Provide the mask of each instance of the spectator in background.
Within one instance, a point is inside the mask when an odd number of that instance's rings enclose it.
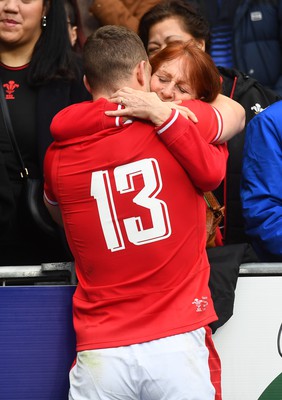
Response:
[[[216,65],[226,67],[234,67],[260,82],[263,85],[271,89],[282,96],[282,0],[276,0],[272,1],[266,0],[187,0],[185,1],[197,4],[202,13],[206,16],[210,24],[211,38],[211,42],[210,53],[214,60]]]
[[[98,28],[100,27],[100,24],[96,17],[89,10],[93,0],[77,0],[78,5],[80,13],[82,23],[82,27],[85,37],[87,37],[92,33]]]
[[[78,7],[77,0],[64,0],[65,10],[66,10],[67,20],[69,35],[72,47],[77,53],[81,53],[84,43],[86,39],[83,30],[82,25],[79,8]]]
[[[211,105],[197,100],[191,100],[191,110],[200,110],[203,116],[196,125],[183,117],[155,95],[156,103],[154,125],[140,121],[124,121],[104,115],[106,110],[115,110],[118,106],[107,101],[117,88],[127,85],[144,92],[150,89],[151,70],[145,50],[139,37],[132,31],[120,26],[106,26],[99,29],[87,39],[84,49],[86,83],[94,100],[67,107],[54,117],[51,128],[55,141],[48,149],[45,159],[45,201],[51,213],[58,222],[62,219],[74,258],[79,282],[74,297],[74,324],[76,332],[78,353],[76,363],[70,373],[70,400],[107,398],[109,392],[115,392],[115,399],[142,399],[147,396],[152,399],[169,398],[199,398],[207,400],[221,399],[220,376],[220,362],[213,345],[210,329],[205,325],[216,318],[208,287],[209,267],[205,250],[206,240],[205,214],[206,207],[201,191],[216,186],[224,176],[226,164],[226,146],[210,144],[218,133],[219,121]],[[205,163],[214,160],[215,151],[217,165],[207,171]],[[136,379],[131,376],[133,370],[138,372]],[[175,159],[182,153],[181,162]],[[183,146],[187,139],[189,146]],[[219,78],[215,69],[217,83]]]
[[[243,161],[241,197],[242,197],[243,212],[246,224],[246,232],[251,238],[258,255],[262,261],[271,262],[282,262],[282,100],[272,105],[251,120],[247,127]]]
[[[138,28],[140,19],[146,11],[147,11],[152,7],[160,1],[158,0],[134,0],[136,1],[128,0],[93,0],[90,7],[90,11],[97,20],[99,21],[100,25],[119,25],[124,26],[136,32]]]
[[[210,34],[208,22],[202,14],[193,5],[184,0],[162,0],[142,17],[139,28],[139,34],[147,50],[149,55],[153,55],[172,41],[177,40],[182,40],[186,41],[193,38],[203,50],[209,50]],[[244,225],[240,197],[240,184],[242,156],[244,141],[244,130],[241,134],[237,135],[228,142],[229,155],[227,171],[227,175],[224,184],[215,192],[221,204],[225,204],[226,208],[225,213],[224,244],[246,243],[248,239],[244,231]],[[234,69],[230,69],[218,67],[223,82],[222,86],[223,94],[232,98],[240,103],[246,109],[246,123],[250,121],[255,115],[272,103],[278,100],[280,97],[270,90],[260,85],[257,81]],[[256,256],[250,247],[251,255],[246,257],[256,260]]]
[[[68,33],[67,20],[63,1],[36,0],[29,2],[5,0],[0,2],[0,75],[16,139],[25,164],[29,171],[29,176],[43,180],[43,159],[47,148],[52,141],[49,127],[53,116],[65,106],[90,98],[83,84],[83,72],[76,55],[71,49]],[[67,261],[72,257],[62,243],[64,242],[47,235],[31,219],[23,198],[24,186],[24,180],[20,178],[18,162],[5,129],[1,112],[0,115],[0,147],[6,172],[5,179],[9,177],[15,204],[15,213],[11,219],[12,223],[1,237],[0,244],[0,265],[23,265],[40,264],[44,262]],[[3,182],[4,175],[0,175],[1,186]],[[0,230],[4,229],[1,224]]]
[[[221,85],[219,73],[214,63],[209,55],[201,50],[193,40],[189,40],[188,42],[176,41],[170,43],[160,51],[150,58],[150,62],[152,69],[152,75],[150,83],[151,92],[147,92],[125,87],[120,89],[109,98],[109,101],[119,103],[121,98],[124,107],[116,110],[107,112],[107,115],[127,117],[134,117],[151,120],[151,111],[154,118],[156,98],[156,94],[161,101],[166,102],[171,108],[176,108],[186,116],[196,122],[190,112],[185,106],[187,100],[195,99],[199,99],[212,105],[216,112],[220,111],[221,119],[223,120],[221,130],[213,142],[215,144],[220,144],[224,143],[238,133],[244,127],[245,121],[245,112],[242,106],[233,100],[221,94]],[[216,168],[217,158],[216,154],[214,166],[210,169]],[[204,156],[202,160],[204,163]]]
[[[202,0],[185,0],[189,3],[195,4],[199,10],[207,19],[209,23],[210,33],[210,45],[209,52],[217,66],[232,68],[234,67],[233,56],[233,24],[234,18],[237,8],[241,1],[242,0],[208,0],[210,1]]]

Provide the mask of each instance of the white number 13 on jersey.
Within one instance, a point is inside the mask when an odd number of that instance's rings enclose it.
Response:
[[[170,236],[171,232],[170,222],[166,203],[156,197],[162,189],[162,180],[158,164],[155,159],[145,159],[128,164],[120,166],[114,169],[114,175],[117,191],[121,194],[134,191],[134,176],[142,174],[144,182],[144,186],[133,199],[133,202],[140,206],[150,210],[152,222],[152,227],[147,229],[143,228],[142,220],[140,216],[131,217],[123,220],[128,240],[135,245],[141,245],[164,239]],[[108,171],[97,171],[92,173],[91,188],[91,195],[96,199],[101,223],[107,246],[111,251],[117,251],[125,248],[124,239],[122,235],[113,197]]]

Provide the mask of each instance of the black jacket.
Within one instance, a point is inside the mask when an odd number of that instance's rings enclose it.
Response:
[[[244,72],[256,79],[263,85],[282,95],[282,0],[244,0],[238,7],[234,16],[233,29],[233,52],[234,64],[239,70]]]
[[[0,265],[10,265],[41,264],[42,262],[69,261],[71,257],[63,237],[61,242],[48,236],[42,232],[28,219],[28,215],[24,206],[24,202],[22,197],[23,187],[23,183],[19,180],[9,179],[9,160],[7,156],[11,157],[11,155],[0,153],[0,211]],[[55,80],[45,85],[38,87],[36,116],[37,134],[38,158],[39,168],[43,177],[43,162],[45,153],[47,148],[52,141],[49,127],[53,117],[60,110],[71,104],[90,99],[90,95],[84,86],[81,71],[81,76],[79,80],[72,81],[60,80]],[[1,115],[0,122],[0,132],[3,133],[4,126]]]
[[[263,85],[282,95],[282,0],[222,0],[222,4],[220,10],[218,7],[218,0],[188,0],[186,1],[194,3],[205,16],[209,22],[211,30],[217,26],[231,25],[232,29],[232,48],[233,64],[235,68],[247,74],[258,81]]]
[[[225,181],[225,197],[224,195],[223,184],[216,192],[221,203],[224,203],[226,207],[225,224],[225,233],[224,231],[225,244],[240,243],[249,241],[244,232],[244,224],[240,196],[240,187],[242,163],[242,158],[245,134],[245,129],[228,142],[229,156],[227,168],[227,173]],[[232,98],[243,106],[246,112],[246,124],[258,113],[281,98],[277,94],[263,86],[252,78],[234,69],[229,69],[218,67],[219,71],[223,79],[223,94]]]
[[[258,262],[259,260],[251,245],[249,240],[244,231],[244,223],[240,195],[240,188],[242,164],[243,151],[245,136],[245,129],[228,142],[229,157],[227,167],[227,174],[224,182],[215,192],[222,205],[225,204],[225,221],[224,240],[225,246],[208,249],[208,255],[211,268],[211,273],[209,283],[215,308],[219,319],[211,325],[213,332],[227,321],[232,316],[235,297],[235,293],[240,265],[245,262]],[[229,69],[218,67],[219,71],[223,79],[223,94],[232,98],[243,106],[246,112],[246,124],[258,113],[271,104],[280,99],[278,95],[265,87],[252,78],[234,69]]]
[[[13,190],[7,171],[4,159],[2,152],[0,152],[0,228],[1,226],[0,233],[0,238],[6,232],[10,230],[14,222],[16,208],[16,204],[15,199],[13,194]]]

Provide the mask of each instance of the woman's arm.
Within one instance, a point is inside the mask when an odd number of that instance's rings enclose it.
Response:
[[[221,136],[218,141],[218,143],[222,143],[228,141],[234,136],[239,133],[244,129],[245,125],[245,109],[237,102],[226,96],[219,94],[215,100],[210,104],[213,106],[219,111],[222,117],[223,123],[223,131]]]
[[[125,88],[119,90],[111,96],[108,100],[114,103],[121,104],[125,107],[119,110],[105,112],[107,115],[112,116],[134,117],[151,121],[156,126],[160,126],[168,119],[171,113],[172,109],[178,109],[183,116],[190,119],[196,123],[198,120],[193,112],[187,107],[179,105],[181,104],[170,102],[164,102],[153,92],[146,92],[125,87]]]

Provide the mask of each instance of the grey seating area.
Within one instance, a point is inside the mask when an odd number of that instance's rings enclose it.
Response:
[[[249,275],[258,276],[269,275],[273,276],[278,275],[282,276],[282,263],[249,263],[241,264],[239,274],[240,272],[240,276],[245,276]]]
[[[75,285],[77,281],[74,269],[74,262],[63,262],[61,263],[44,263],[40,265],[11,266],[6,266],[0,267],[0,286],[8,286],[31,285]]]

